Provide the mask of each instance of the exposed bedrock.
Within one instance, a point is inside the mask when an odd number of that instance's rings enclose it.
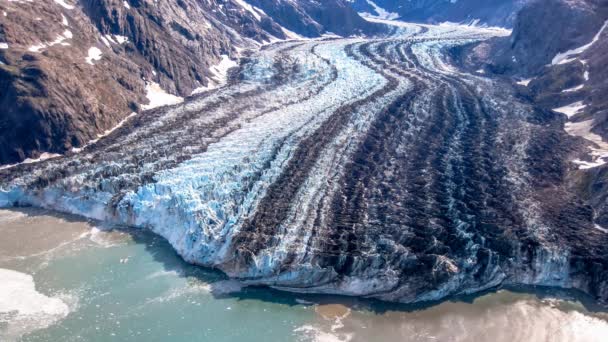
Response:
[[[445,57],[450,48],[504,34],[501,30],[470,27],[405,25],[392,38],[372,39],[355,38],[295,41],[272,44],[244,59],[231,85],[202,94],[178,105],[157,109],[129,119],[121,128],[82,151],[51,160],[0,170],[0,206],[34,205],[152,230],[166,238],[186,261],[218,269],[248,284],[266,285],[299,292],[330,293],[372,297],[397,302],[417,302],[484,290],[504,283],[544,285],[581,289],[603,302],[608,301],[608,233],[597,227],[589,201],[578,196],[569,183],[574,167],[568,160],[585,147],[563,131],[563,116],[535,108],[514,95],[511,85],[460,71]]]

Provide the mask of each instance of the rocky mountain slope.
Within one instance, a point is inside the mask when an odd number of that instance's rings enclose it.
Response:
[[[605,164],[608,160],[608,71],[605,67],[608,63],[608,2],[591,0],[540,0],[527,5],[519,14],[511,36],[488,41],[460,51],[465,64],[472,70],[512,78],[520,95],[543,109],[561,113],[565,119],[564,129],[589,148],[573,158],[576,169],[570,179],[571,186],[593,207],[595,220],[600,226],[608,226],[608,168]]]
[[[298,37],[297,33],[313,37],[329,31],[347,35],[377,30],[377,26],[364,22],[352,11],[344,11],[332,18],[318,15],[326,8],[346,8],[341,0],[327,1],[316,6],[306,2],[302,8],[295,2],[277,2],[298,16],[277,17],[277,22],[263,11],[242,0],[213,0],[207,1],[185,0],[158,1],[146,0],[49,0],[39,1],[19,0],[0,3],[0,164],[15,163],[30,157],[35,158],[44,153],[63,153],[72,148],[79,148],[113,128],[131,113],[165,103],[177,102],[194,91],[203,91],[224,82],[226,69],[235,65],[243,50],[281,39]],[[290,29],[285,29],[278,22],[288,25]]]
[[[526,3],[532,0],[372,0],[351,0],[352,5],[357,11],[386,19],[397,19],[406,21],[436,23],[445,22],[456,22],[482,24],[493,26],[512,27],[517,11]]]

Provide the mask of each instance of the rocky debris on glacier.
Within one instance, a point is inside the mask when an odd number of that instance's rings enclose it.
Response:
[[[527,100],[518,98],[508,83],[463,72],[450,63],[449,50],[506,33],[500,30],[454,25],[401,25],[394,31],[402,34],[380,39],[358,38],[278,42],[247,55],[228,86],[212,90],[171,107],[159,108],[136,115],[98,142],[66,156],[0,170],[0,206],[33,205],[152,230],[168,240],[185,261],[219,269],[246,284],[266,285],[298,292],[335,293],[402,302],[417,302],[484,290],[504,283],[554,286],[581,289],[603,302],[608,301],[608,234],[597,228],[593,206],[570,185],[571,165],[568,158],[583,147],[563,130],[562,114],[532,107]]]

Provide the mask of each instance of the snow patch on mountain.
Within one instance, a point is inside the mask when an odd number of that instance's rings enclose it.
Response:
[[[568,117],[569,118],[573,116],[586,107],[586,105],[581,101],[579,101],[574,103],[564,106],[558,108],[554,108],[553,111],[561,113],[567,115]]]
[[[208,85],[206,86],[199,87],[193,90],[191,95],[193,95],[222,86],[227,83],[228,72],[230,69],[238,66],[238,62],[234,60],[230,59],[230,57],[226,55],[221,55],[222,58],[220,62],[210,68],[210,72],[214,75],[212,78],[208,80]]]
[[[247,3],[243,0],[233,0],[244,9],[252,14],[256,20],[261,21],[262,19],[261,14],[265,13],[261,10]]]
[[[143,110],[147,110],[167,105],[171,105],[176,104],[183,102],[183,98],[181,97],[170,94],[163,90],[158,83],[154,82],[146,82],[146,96],[150,103],[146,105],[142,105]]]
[[[54,41],[45,43],[41,43],[36,45],[31,46],[27,49],[31,52],[39,52],[44,49],[50,47],[60,44],[63,45],[69,45],[69,43],[65,42],[65,40],[72,39],[73,35],[71,31],[69,30],[65,30],[62,34],[57,37]]]
[[[85,59],[86,63],[91,64],[89,65],[94,65],[93,61],[97,61],[101,60],[102,55],[102,51],[99,48],[95,47],[91,47],[88,51],[88,55]]]
[[[583,53],[596,43],[599,39],[601,35],[608,25],[608,19],[596,34],[590,43],[584,45],[575,49],[569,50],[565,52],[557,54],[553,59],[551,65],[565,64],[577,59],[573,56],[577,56]]]
[[[608,162],[608,143],[604,142],[601,136],[591,131],[594,125],[594,119],[590,119],[582,122],[569,122],[565,124],[565,129],[570,135],[574,136],[581,137],[593,143],[593,144],[589,146],[590,153],[589,154],[591,161],[588,161],[577,159],[573,161],[575,164],[579,165],[579,169],[588,169],[604,165]]]
[[[390,20],[394,20],[399,18],[400,16],[398,13],[390,12],[379,6],[371,0],[367,0],[367,3],[373,8],[376,13],[376,15],[364,12],[358,13],[363,17],[375,17],[381,19]]]
[[[524,80],[520,80],[516,82],[519,85],[526,86],[526,88],[533,79],[522,79]]]
[[[69,4],[64,0],[54,0],[54,2],[58,4],[64,8],[69,10],[74,9],[74,6]]]

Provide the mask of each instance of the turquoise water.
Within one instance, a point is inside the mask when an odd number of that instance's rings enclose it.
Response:
[[[182,261],[164,240],[140,230],[100,231],[95,223],[32,209],[22,211],[0,211],[0,270],[15,279],[9,289],[0,281],[0,340],[46,341],[432,341],[599,341],[608,339],[608,315],[601,311],[589,311],[578,298],[569,293],[524,293],[503,290],[465,299],[449,301],[428,306],[407,307],[341,297],[296,295],[264,288],[244,288],[217,272],[189,265]],[[34,277],[35,290],[26,291],[27,282],[18,275]],[[7,291],[19,291],[19,303],[12,301]],[[27,300],[33,304],[25,309],[21,304]],[[9,310],[11,305],[22,311]],[[41,307],[50,308],[36,312]]]

